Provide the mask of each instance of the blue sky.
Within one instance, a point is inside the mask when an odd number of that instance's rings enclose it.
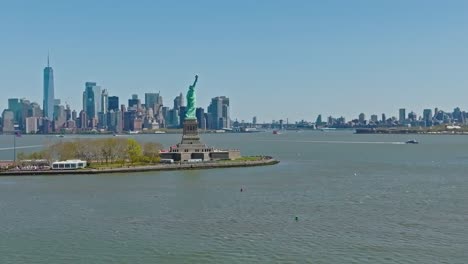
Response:
[[[24,97],[42,104],[42,72],[49,50],[55,75],[56,97],[68,102],[75,109],[81,110],[82,93],[85,81],[95,81],[125,102],[135,92],[143,99],[145,92],[161,91],[166,105],[172,105],[173,98],[181,92],[185,92],[195,73],[200,75],[197,94],[198,105],[206,108],[211,97],[225,95],[231,98],[231,114],[233,118],[249,120],[256,114],[261,122],[281,118],[315,120],[317,114],[356,117],[359,113],[397,115],[398,108],[403,107],[421,114],[423,108],[439,108],[450,110],[457,106],[468,110],[468,1],[401,1],[397,0],[315,1],[206,1],[119,1],[101,0],[61,1],[57,0],[35,1],[0,1],[0,89],[3,93],[0,108],[7,108],[7,98]]]

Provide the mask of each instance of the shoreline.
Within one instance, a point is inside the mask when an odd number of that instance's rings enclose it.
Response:
[[[468,131],[460,130],[437,130],[409,129],[395,129],[365,128],[355,129],[355,134],[411,134],[432,135],[468,135]]]
[[[92,169],[66,170],[55,170],[33,171],[10,171],[0,172],[0,176],[27,176],[60,175],[83,174],[102,174],[117,173],[136,172],[159,171],[186,170],[196,170],[207,169],[226,168],[245,167],[264,166],[277,164],[281,161],[271,158],[267,159],[252,161],[222,161],[216,162],[194,163],[170,164],[164,164],[140,166],[114,168]]]

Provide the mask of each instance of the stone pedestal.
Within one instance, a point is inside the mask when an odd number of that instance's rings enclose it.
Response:
[[[201,144],[200,139],[198,132],[198,124],[196,119],[186,119],[185,121],[184,119],[183,130],[183,134],[181,144]]]
[[[198,132],[198,125],[196,119],[185,119],[183,126],[183,133],[181,142],[175,146],[171,147],[169,152],[161,153],[161,158],[166,159],[172,159],[175,161],[188,161],[196,159],[197,160],[207,161],[211,160],[232,159],[239,158],[241,153],[237,150],[216,150],[212,147],[209,147],[201,142]]]

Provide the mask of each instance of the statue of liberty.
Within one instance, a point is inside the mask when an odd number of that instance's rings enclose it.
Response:
[[[186,96],[187,102],[186,112],[185,115],[185,119],[196,119],[196,108],[195,104],[196,102],[195,87],[198,79],[198,75],[195,75],[195,79],[193,84],[189,86],[189,89]]]

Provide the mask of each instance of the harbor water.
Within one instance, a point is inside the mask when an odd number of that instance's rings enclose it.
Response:
[[[270,155],[280,160],[280,164],[262,167],[99,175],[36,176],[0,177],[0,263],[260,263],[468,263],[468,136],[430,135],[357,135],[349,131],[286,131],[280,134],[264,133],[240,134],[204,134],[201,139],[206,143],[221,148],[240,148],[242,155]],[[38,151],[42,146],[58,141],[92,136],[25,136],[17,139],[18,152]],[[142,142],[155,141],[169,146],[180,140],[180,135],[154,134],[150,135],[128,135]],[[13,136],[0,136],[0,160],[12,159]],[[401,143],[414,138],[421,144]]]

